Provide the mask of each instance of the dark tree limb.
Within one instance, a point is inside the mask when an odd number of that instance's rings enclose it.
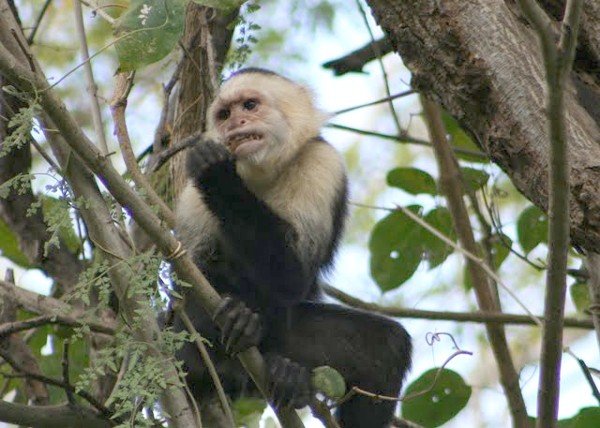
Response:
[[[39,202],[32,192],[31,183],[27,183],[19,192],[13,190],[7,198],[0,198],[0,217],[8,226],[17,238],[20,250],[34,267],[39,267],[56,280],[58,287],[57,291],[59,295],[64,291],[70,289],[77,281],[79,275],[83,269],[82,263],[75,254],[69,251],[68,247],[63,240],[59,238],[59,247],[52,245],[44,255],[44,248],[50,237],[41,209],[28,214],[29,210],[33,203]],[[32,156],[29,144],[25,144],[21,148],[13,150],[5,156],[0,158],[0,184],[20,174],[28,174],[31,168]],[[25,106],[23,102],[3,91],[0,91],[0,149],[12,130],[8,128],[9,120]],[[12,45],[16,52],[22,52],[21,48],[16,43],[13,35],[6,26],[0,29],[0,43],[8,46]],[[13,16],[10,8],[5,8],[1,13]],[[8,83],[0,75],[0,87]]]
[[[13,334],[11,335],[0,335],[0,356],[6,355],[20,361],[25,370],[38,374],[42,374],[37,360],[30,349],[19,335]],[[49,404],[49,394],[45,384],[33,379],[26,379],[24,383],[26,396],[28,400],[37,405],[45,405]],[[17,306],[12,296],[6,297],[0,305],[0,323],[10,323],[15,321],[17,317]],[[12,270],[8,270],[6,279],[10,281],[14,281],[14,276]],[[3,358],[7,363],[7,360]]]
[[[18,404],[0,400],[0,420],[20,426],[26,426],[36,428],[54,428],[75,427],[98,428],[107,428],[113,426],[109,421],[101,417],[93,411],[80,407],[75,407],[69,404],[49,406],[34,406]]]
[[[362,73],[365,65],[374,60],[379,56],[383,57],[385,55],[393,51],[392,45],[386,37],[371,42],[356,50],[337,59],[322,64],[324,68],[333,70],[335,76],[340,76],[350,72]]]

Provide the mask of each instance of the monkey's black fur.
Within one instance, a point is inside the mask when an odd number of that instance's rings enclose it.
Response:
[[[378,394],[397,396],[405,374],[410,366],[411,344],[409,334],[397,323],[384,317],[336,305],[319,302],[318,274],[329,266],[341,232],[346,203],[346,185],[341,189],[334,205],[333,234],[324,258],[306,263],[293,245],[296,232],[293,227],[250,191],[237,173],[234,160],[223,145],[214,143],[198,144],[189,150],[187,170],[208,209],[218,220],[218,232],[206,249],[194,255],[196,263],[219,293],[227,296],[214,318],[219,330],[199,304],[190,299],[186,301],[186,310],[201,335],[213,343],[210,351],[227,393],[234,398],[244,394],[256,394],[255,388],[233,354],[256,345],[265,356],[268,368],[267,378],[272,395],[270,400],[273,405],[300,407],[309,404],[313,394],[310,382],[310,370],[317,366],[328,365],[338,370],[344,377],[348,386],[356,386]],[[356,396],[340,406],[337,415],[344,428],[373,428],[388,426],[395,407],[394,402],[377,402],[369,398]],[[188,385],[196,399],[205,400],[215,392],[195,347],[188,343],[178,356],[185,364]],[[181,320],[174,319],[175,330],[184,330]],[[327,144],[319,138],[306,144]]]

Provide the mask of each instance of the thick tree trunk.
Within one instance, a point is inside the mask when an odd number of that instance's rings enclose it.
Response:
[[[549,150],[548,125],[544,110],[544,71],[537,39],[513,3],[490,0],[449,0],[445,2],[413,0],[368,0],[376,19],[386,32],[392,44],[412,73],[414,86],[430,98],[438,101],[469,130],[489,156],[509,175],[516,186],[526,197],[544,210],[548,208],[548,172]],[[598,32],[600,9],[595,0],[587,0],[573,80],[567,91],[565,102],[572,171],[571,176],[571,209],[570,218],[572,243],[600,253],[600,115],[599,111],[600,91]],[[550,6],[563,2],[547,1]]]

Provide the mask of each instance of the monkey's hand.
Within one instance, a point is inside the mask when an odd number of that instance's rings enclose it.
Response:
[[[265,359],[267,374],[267,384],[270,396],[269,400],[273,406],[277,408],[286,407],[292,407],[298,409],[304,407],[309,404],[314,393],[312,387],[310,370],[280,355],[270,353],[265,355]]]
[[[235,175],[235,166],[233,157],[229,151],[224,145],[211,141],[207,141],[195,145],[188,150],[186,166],[188,175],[196,181],[196,183],[202,187],[208,186],[219,181],[221,177]]]
[[[221,332],[221,341],[228,353],[234,355],[253,346],[258,346],[262,338],[263,330],[259,315],[248,308],[243,301],[233,297],[224,297],[213,318]]]

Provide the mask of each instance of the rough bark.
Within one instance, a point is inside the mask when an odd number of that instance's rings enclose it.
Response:
[[[545,211],[548,207],[548,173],[549,151],[548,125],[544,109],[545,76],[539,47],[535,35],[510,2],[478,0],[470,1],[368,0],[376,19],[386,32],[395,49],[413,74],[413,85],[429,97],[439,102],[468,129],[482,148],[510,177],[517,188],[529,199]],[[598,73],[593,71],[598,63],[598,27],[600,12],[595,0],[587,0],[584,9],[583,27],[575,70],[565,98],[570,157],[572,162],[570,220],[572,243],[591,251],[600,252],[600,118],[596,116],[600,97]]]

